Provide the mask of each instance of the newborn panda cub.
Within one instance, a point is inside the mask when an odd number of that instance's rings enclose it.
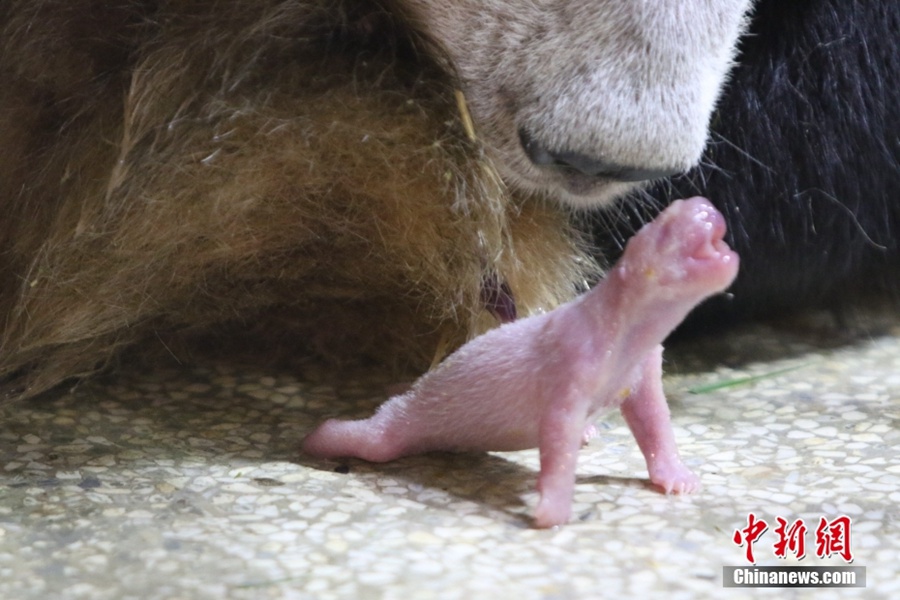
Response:
[[[369,419],[353,421],[327,420],[303,441],[304,452],[317,457],[353,456],[377,463],[427,451],[510,451],[540,447],[539,501],[534,517],[537,528],[564,524],[570,517],[578,449],[593,430],[592,421],[602,410],[619,407],[645,458],[651,481],[668,493],[689,493],[699,489],[699,480],[679,459],[661,381],[662,341],[699,301],[728,287],[737,274],[738,257],[723,240],[725,225],[722,216],[703,198],[676,201],[630,240],[622,257],[601,283],[579,298],[552,311],[506,324],[469,342],[433,370],[421,377],[408,392],[392,397]]]

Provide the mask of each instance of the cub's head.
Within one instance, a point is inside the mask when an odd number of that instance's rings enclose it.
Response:
[[[414,28],[431,40],[452,65],[466,98],[479,136],[507,183],[524,190],[543,193],[577,207],[600,205],[646,181],[685,171],[698,161],[705,144],[710,116],[729,69],[751,0],[397,0]]]

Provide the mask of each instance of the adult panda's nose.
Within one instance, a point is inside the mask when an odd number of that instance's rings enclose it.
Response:
[[[534,138],[525,129],[519,129],[520,141],[525,153],[533,164],[542,168],[557,170],[564,175],[574,174],[581,176],[625,182],[637,182],[662,178],[681,173],[684,169],[650,165],[624,165],[590,154],[568,150],[550,149]]]

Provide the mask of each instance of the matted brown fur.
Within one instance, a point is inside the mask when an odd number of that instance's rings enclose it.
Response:
[[[308,342],[309,350],[345,357],[364,355],[427,366],[443,337],[455,344],[493,324],[480,299],[485,279],[508,282],[521,314],[553,306],[575,294],[577,285],[594,270],[565,214],[538,201],[513,199],[463,128],[454,98],[453,82],[378,4],[368,2],[253,0],[198,2],[67,0],[6,0],[0,10],[0,380],[9,398],[34,395],[72,377],[93,373],[124,347],[185,331],[253,330],[265,339],[267,330]]]

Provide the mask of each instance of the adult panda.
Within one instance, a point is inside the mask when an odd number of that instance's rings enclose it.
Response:
[[[840,309],[861,298],[886,292],[896,301],[900,287],[900,85],[900,4],[891,0],[848,2],[841,0],[762,0],[755,5],[749,32],[742,40],[735,70],[712,119],[710,140],[700,166],[649,191],[650,202],[623,202],[614,214],[628,217],[611,226],[609,214],[598,217],[595,232],[605,254],[615,257],[621,238],[668,200],[702,193],[717,205],[729,221],[729,242],[742,256],[742,269],[729,295],[716,297],[696,311],[686,326],[708,328],[729,321],[811,307]]]

